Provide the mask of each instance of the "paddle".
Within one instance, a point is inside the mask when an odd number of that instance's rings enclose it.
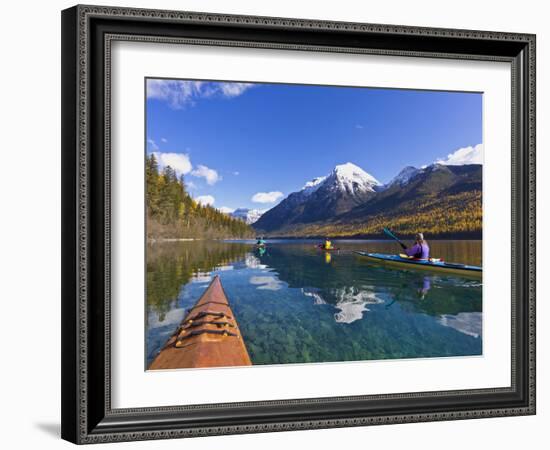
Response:
[[[393,239],[400,244],[403,249],[406,249],[407,247],[404,243],[395,236],[388,228],[384,227],[383,232],[389,237]]]

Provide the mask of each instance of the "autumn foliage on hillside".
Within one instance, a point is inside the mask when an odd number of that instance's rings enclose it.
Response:
[[[148,155],[146,161],[146,187],[147,239],[153,239],[170,238],[174,239],[185,238],[207,238],[211,239],[224,238],[245,238],[254,236],[254,232],[251,227],[241,220],[235,219],[217,210],[211,206],[199,204],[187,193],[183,177],[178,178],[176,172],[168,165],[160,172],[155,155]]]
[[[280,234],[284,236],[329,236],[338,237],[371,236],[380,235],[384,227],[388,227],[401,236],[413,236],[417,231],[422,231],[428,236],[434,237],[441,236],[481,236],[482,224],[482,193],[478,189],[454,194],[436,195],[417,201],[411,201],[400,204],[398,209],[391,209],[375,214],[367,216],[361,220],[346,223],[342,223],[337,220],[327,223],[315,223],[284,229]]]

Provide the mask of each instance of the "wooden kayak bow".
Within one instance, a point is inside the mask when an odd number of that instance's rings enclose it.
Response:
[[[219,276],[216,275],[208,287],[196,303],[187,313],[177,330],[168,340],[149,366],[149,370],[189,368],[241,366],[252,365],[251,361],[239,328],[224,291]]]

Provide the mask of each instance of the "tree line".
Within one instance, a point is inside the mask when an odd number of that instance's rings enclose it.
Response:
[[[400,204],[398,208],[371,215],[352,222],[320,222],[295,226],[277,232],[278,236],[298,237],[317,236],[347,237],[368,236],[380,236],[384,227],[388,227],[402,236],[412,236],[419,231],[423,231],[428,237],[455,236],[464,236],[481,238],[482,226],[482,192],[477,190],[452,194],[436,195],[420,200],[414,200]]]
[[[146,157],[146,195],[147,239],[178,238],[204,238],[208,239],[227,238],[245,238],[254,236],[254,230],[243,221],[232,217],[219,211],[210,205],[202,205],[196,202],[187,192],[184,177],[178,177],[176,172],[172,167],[166,166],[161,171],[154,153]]]

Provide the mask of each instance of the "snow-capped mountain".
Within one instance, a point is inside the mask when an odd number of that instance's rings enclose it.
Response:
[[[482,165],[444,165],[435,163],[420,169],[403,177],[395,182],[390,182],[383,191],[379,192],[365,203],[342,215],[338,218],[341,223],[351,223],[364,222],[375,216],[383,213],[388,217],[416,213],[423,202],[429,202],[438,197],[441,205],[452,200],[459,204],[462,200],[456,196],[462,193],[481,193],[482,187]],[[465,204],[459,208],[469,206]]]
[[[382,184],[374,177],[356,165],[349,162],[344,164],[336,166],[333,171],[322,184],[332,184],[336,190],[345,191],[351,195],[355,195],[366,192],[375,192],[377,187],[382,186]]]
[[[335,167],[330,174],[316,178],[306,183],[300,191],[291,194],[279,204],[265,213],[253,226],[259,230],[270,231],[298,224],[309,223],[329,219],[350,210],[354,207],[363,203],[381,189],[382,184],[372,176],[356,165],[349,162]]]
[[[256,222],[262,215],[265,211],[263,210],[243,208],[238,208],[229,214],[233,217],[244,221],[250,225]]]
[[[476,193],[481,192],[481,165],[457,165],[453,166],[436,163],[422,168],[406,167],[387,184],[383,185],[361,168],[351,163],[346,163],[335,167],[328,175],[316,178],[306,183],[301,190],[290,194],[276,206],[263,214],[254,224],[254,228],[267,234],[294,235],[316,235],[322,227],[324,233],[330,227],[336,231],[344,225],[357,224],[357,228],[377,215],[384,213],[391,217],[398,217],[415,212],[418,204],[440,195],[445,199],[460,202],[460,198],[454,198],[461,193],[473,193],[469,198],[476,202]]]
[[[395,185],[404,186],[416,175],[422,170],[412,166],[407,166],[400,171],[389,183],[387,183],[385,187],[387,188]]]
[[[437,162],[420,168],[416,168],[412,166],[408,166],[401,170],[397,176],[384,186],[384,189],[388,189],[393,187],[397,185],[401,187],[405,187],[412,181],[416,179],[421,176],[425,176],[430,173],[433,173],[438,171],[441,172],[449,173],[452,171],[445,165]]]
[[[300,191],[303,195],[308,196],[315,192],[327,178],[327,176],[323,176],[321,177],[317,177],[310,181],[308,181]]]
[[[326,188],[330,186],[333,190],[345,191],[353,195],[363,192],[374,192],[379,187],[383,185],[371,175],[353,163],[348,162],[335,167],[331,173],[325,176],[317,177],[312,180],[307,182],[299,192],[304,196],[309,196],[321,188]]]

